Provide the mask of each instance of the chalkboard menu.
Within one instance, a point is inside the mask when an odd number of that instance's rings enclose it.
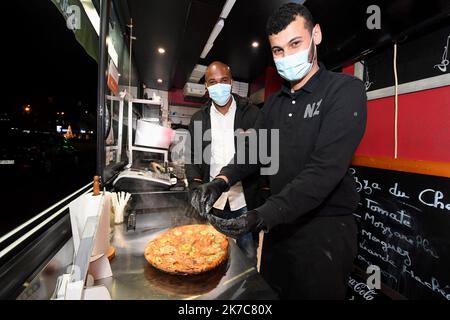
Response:
[[[354,265],[365,271],[369,265],[377,265],[381,270],[381,283],[408,299],[442,299],[450,300],[450,179],[441,177],[355,166],[350,169],[354,175],[358,191],[361,197],[358,208],[354,214],[359,224],[358,252]]]

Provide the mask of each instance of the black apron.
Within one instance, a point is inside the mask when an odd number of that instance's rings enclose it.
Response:
[[[296,223],[288,225],[282,225],[265,234],[261,262],[261,274],[268,283],[279,295],[281,299],[344,299],[346,294],[348,279],[353,266],[353,262],[357,252],[357,225],[352,215],[342,216],[305,218],[299,219]]]

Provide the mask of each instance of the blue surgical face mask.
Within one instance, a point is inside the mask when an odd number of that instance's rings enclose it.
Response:
[[[313,66],[313,62],[309,62],[309,53],[312,43],[312,34],[311,36],[311,41],[308,49],[302,50],[294,54],[277,59],[274,59],[275,64],[278,72],[281,77],[289,81],[297,81],[303,79],[309,72]]]
[[[231,96],[231,88],[232,88],[231,84],[230,84],[219,83],[214,85],[207,87],[209,94],[210,98],[214,101],[216,105],[221,106],[225,106],[229,100]]]

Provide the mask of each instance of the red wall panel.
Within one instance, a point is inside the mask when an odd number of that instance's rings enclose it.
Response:
[[[422,160],[441,162],[450,162],[450,86],[400,95],[398,101],[399,105],[398,124],[398,159]],[[357,156],[394,157],[394,96],[368,101],[368,115],[366,131],[362,141],[356,152]]]
[[[345,67],[341,70],[345,73],[349,74],[354,75],[354,71],[355,67],[353,63],[352,65],[350,65],[346,67]]]

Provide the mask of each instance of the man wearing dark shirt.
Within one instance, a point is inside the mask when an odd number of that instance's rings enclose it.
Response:
[[[226,221],[207,212],[216,198],[237,181],[258,169],[260,165],[229,163],[214,180],[198,188],[191,203],[200,210],[218,230],[233,237],[246,232],[262,230],[266,231],[261,263],[261,274],[283,299],[345,299],[348,278],[357,249],[357,229],[352,213],[356,208],[359,199],[349,168],[352,157],[365,131],[367,100],[364,86],[361,81],[351,76],[326,70],[324,66],[317,62],[317,48],[322,38],[320,26],[315,24],[309,11],[302,5],[290,3],[279,8],[268,20],[267,28],[274,61],[279,73],[286,81],[284,86],[267,100],[255,125],[256,129],[279,130],[279,171],[269,177],[272,194],[264,204],[235,219]]]

